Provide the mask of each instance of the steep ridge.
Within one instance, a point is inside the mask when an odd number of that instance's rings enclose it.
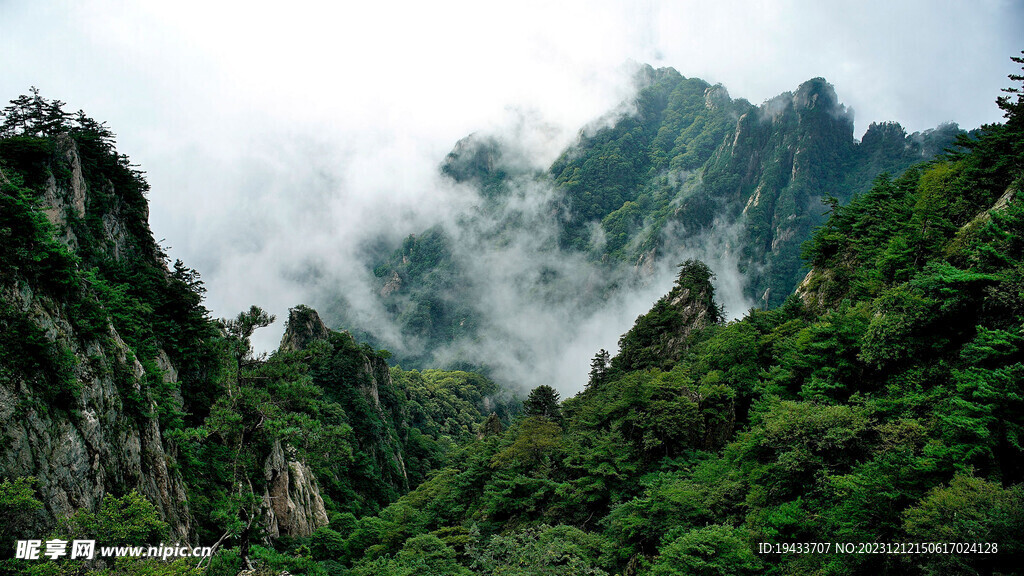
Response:
[[[183,290],[182,269],[169,270],[145,223],[144,185],[127,165],[110,156],[103,132],[79,123],[74,130],[51,136],[22,133],[0,141],[0,160],[4,172],[3,193],[4,245],[0,292],[2,300],[3,353],[0,362],[0,468],[5,476],[34,476],[50,519],[62,518],[79,509],[96,510],[106,495],[137,490],[154,504],[177,538],[185,540],[192,531],[185,486],[179,472],[172,465],[176,446],[161,435],[170,414],[182,410],[178,363],[159,340],[142,343],[174,312],[194,313],[195,302],[174,297]],[[148,300],[122,283],[123,274],[142,279],[153,289],[165,291],[165,298]],[[112,316],[126,311],[117,305],[132,307],[132,313],[150,310],[156,318]],[[167,335],[169,339],[188,329],[183,326]]]
[[[565,308],[566,292],[574,293],[580,317],[601,309],[613,295],[635,290],[651,280],[656,271],[695,255],[714,258],[719,274],[736,285],[731,307],[755,305],[762,308],[779,306],[804,278],[799,250],[833,205],[846,204],[884,171],[895,175],[949,147],[960,130],[953,124],[909,135],[895,122],[870,125],[861,142],[854,140],[853,112],[842,105],[833,87],[820,77],[756,106],[730,96],[725,87],[682,76],[674,70],[644,67],[636,73],[637,96],[624,107],[581,131],[578,140],[545,170],[530,167],[528,145],[507,134],[474,134],[459,141],[440,167],[442,174],[473,192],[479,200],[474,209],[449,223],[409,235],[393,253],[369,264],[378,280],[375,298],[403,336],[403,342],[386,341],[376,327],[360,322],[340,295],[326,291],[320,298],[329,323],[351,329],[363,338],[394,350],[398,361],[415,366],[478,361],[460,355],[459,349],[477,350],[471,343],[497,337],[510,339],[481,295],[495,291],[483,261],[506,257],[533,258],[537,270],[510,279],[521,293],[532,294],[539,307]],[[585,257],[592,266],[579,266],[577,257]],[[745,310],[729,309],[726,313],[735,317]]]

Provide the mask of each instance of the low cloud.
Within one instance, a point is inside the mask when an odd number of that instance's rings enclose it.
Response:
[[[364,267],[368,251],[471,209],[472,196],[438,178],[437,167],[457,140],[475,131],[505,134],[535,153],[523,156],[530,166],[544,167],[589,123],[604,120],[633,93],[629,61],[676,67],[682,74],[724,84],[732,94],[757,103],[823,75],[857,112],[857,135],[872,121],[899,120],[910,131],[927,129],[949,119],[969,128],[1001,118],[993,102],[1014,67],[1007,57],[1018,54],[1024,11],[1014,3],[863,2],[844,6],[815,2],[729,4],[641,1],[479,3],[473,1],[346,3],[199,2],[151,3],[105,0],[83,4],[44,0],[30,3],[1,2],[0,91],[11,99],[32,86],[112,126],[121,150],[149,173],[152,229],[175,257],[200,270],[208,286],[208,304],[217,316],[232,316],[255,302],[280,317],[329,281],[369,320],[383,316],[372,298],[372,274]],[[530,340],[530,326],[547,321],[575,324],[575,337],[561,340],[561,357],[540,357],[533,379],[550,378],[564,391],[577,387],[596,348],[612,348],[619,334],[671,286],[671,264],[633,292],[609,299],[600,314],[574,316],[570,303],[546,316],[527,311],[507,326],[511,336],[546,346],[557,338]],[[719,276],[719,295],[733,315],[744,308],[729,241],[713,238],[685,249],[707,258]],[[480,266],[517,263],[527,275],[546,265],[587,276],[590,264],[569,259],[521,261],[535,239],[515,239],[504,253],[492,253]],[[490,297],[506,307],[528,304],[529,296],[499,290]],[[257,331],[257,346],[274,348],[283,326]]]

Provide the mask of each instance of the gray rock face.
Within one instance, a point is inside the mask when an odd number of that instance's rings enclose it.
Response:
[[[280,441],[275,441],[273,448],[264,465],[264,474],[267,484],[263,497],[264,523],[271,538],[277,538],[281,536],[304,537],[311,535],[316,529],[328,525],[328,517],[316,478],[308,466],[295,458],[293,451],[283,446]]]
[[[663,354],[668,357],[681,357],[687,348],[693,334],[717,322],[717,314],[710,303],[713,298],[712,291],[706,287],[694,288],[685,287],[674,291],[670,294],[669,305],[677,310],[679,314],[678,326],[676,331],[664,335]]]
[[[300,305],[289,310],[289,318],[286,324],[286,329],[279,346],[279,350],[292,352],[305,349],[312,342],[329,338],[330,332],[315,310],[304,305]]]
[[[174,467],[174,447],[161,437],[157,406],[144,383],[148,375],[141,362],[110,322],[96,334],[78,334],[69,315],[78,313],[14,272],[0,286],[0,299],[12,317],[42,334],[52,349],[63,351],[69,379],[59,385],[48,381],[44,369],[35,375],[0,365],[0,477],[36,477],[37,488],[51,521],[68,516],[80,509],[97,510],[106,494],[120,495],[136,489],[155,505],[177,541],[186,541],[192,530],[184,483]],[[87,216],[89,192],[77,148],[68,136],[57,137],[55,161],[64,165],[62,182],[51,176],[40,192],[40,208],[54,228],[56,237],[74,253],[80,246],[70,223]],[[114,211],[100,215],[107,235],[99,239],[100,247],[116,259],[133,243],[116,206]],[[176,384],[178,372],[165,352],[159,350],[155,361],[166,383]],[[60,403],[53,403],[53,387],[62,387]]]
[[[73,251],[79,250],[79,241],[69,223],[72,219],[80,219],[86,216],[89,193],[88,184],[83,174],[82,164],[78,149],[73,140],[67,135],[56,137],[57,154],[71,175],[67,182],[59,182],[51,173],[43,191],[40,203],[43,213],[59,232],[59,239]],[[115,260],[121,260],[134,241],[122,213],[122,203],[118,199],[111,208],[100,216],[103,227],[103,236],[100,240]],[[108,179],[102,187],[107,196],[117,198],[113,185]],[[148,219],[148,208],[143,215]]]
[[[75,357],[74,377],[80,391],[68,407],[49,406],[32,383],[6,374],[0,377],[0,474],[11,477],[34,476],[48,515],[54,518],[65,517],[82,508],[96,510],[106,494],[137,490],[154,504],[177,538],[186,540],[191,529],[184,485],[180,476],[167,465],[173,461],[172,450],[161,438],[155,402],[142,392],[141,381],[145,374],[144,368],[114,329],[108,326],[109,342],[105,345],[97,340],[80,340],[57,306],[47,299],[36,297],[26,285],[22,290],[3,289],[3,298],[21,311],[53,341],[68,348]],[[125,393],[138,393],[145,404],[144,414],[133,414],[127,409]],[[129,389],[116,382],[116,374],[126,375]]]
[[[57,140],[60,153],[69,168],[71,174],[70,187],[59,187],[55,178],[51,175],[47,183],[42,200],[44,212],[52,224],[59,228],[66,227],[69,215],[80,218],[85,217],[87,184],[83,176],[81,161],[76,146],[69,137],[64,136]]]

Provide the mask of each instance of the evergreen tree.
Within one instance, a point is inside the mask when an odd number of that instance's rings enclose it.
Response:
[[[524,402],[524,414],[528,417],[542,417],[552,420],[556,420],[560,419],[561,415],[559,404],[560,399],[558,392],[548,385],[541,385],[532,390],[529,396]]]
[[[260,307],[253,305],[249,311],[240,313],[236,318],[221,322],[228,335],[234,338],[239,345],[235,356],[240,366],[248,360],[252,351],[250,339],[254,331],[258,328],[269,326],[275,321],[275,317],[267,313]]]
[[[610,364],[610,355],[608,351],[602,348],[595,356],[592,361],[590,375],[588,383],[588,387],[597,385],[603,382],[607,377]]]

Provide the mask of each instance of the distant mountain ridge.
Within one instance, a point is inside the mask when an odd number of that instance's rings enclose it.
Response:
[[[697,254],[717,266],[709,252],[719,257],[719,277],[732,276],[737,293],[731,308],[746,306],[773,307],[783,302],[805,276],[799,248],[824,220],[832,204],[845,204],[884,171],[897,176],[913,164],[930,159],[952,144],[960,130],[954,123],[909,135],[897,122],[873,123],[859,143],[854,137],[853,113],[841,103],[832,85],[818,77],[757,106],[743,99],[733,99],[723,86],[683,76],[673,69],[644,66],[636,72],[638,91],[626,114],[616,113],[587,130],[547,170],[537,170],[522,160],[524,144],[501,134],[474,134],[459,141],[439,169],[447,178],[476,192],[477,211],[456,217],[454,223],[411,234],[393,253],[371,264],[378,281],[376,297],[405,341],[390,341],[348,312],[347,304],[320,306],[329,322],[352,329],[362,337],[395,351],[397,361],[414,366],[463,361],[457,350],[504,329],[476,294],[488,291],[488,275],[472,272],[492,249],[501,256],[521,236],[529,236],[526,257],[552,261],[514,278],[517,288],[539,302],[564,306],[567,297],[581,313],[595,313],[613,293],[642,286],[660,269]],[[560,261],[581,258],[592,264],[582,272]],[[327,293],[321,301],[338,303],[339,296]],[[741,314],[745,309],[727,309],[727,314]]]

